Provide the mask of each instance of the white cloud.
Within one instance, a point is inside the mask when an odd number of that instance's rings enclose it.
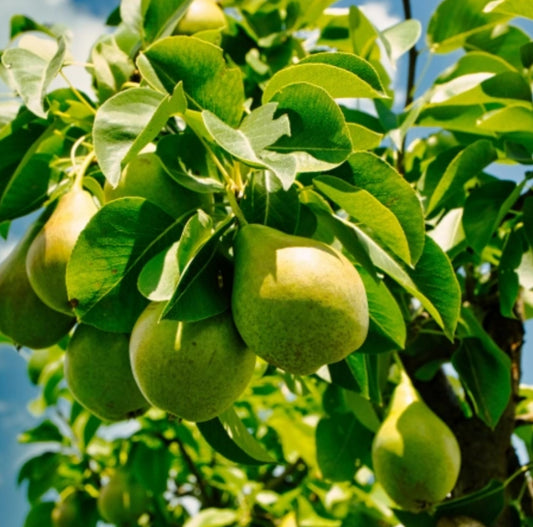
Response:
[[[359,6],[359,7],[370,21],[380,30],[383,30],[396,24],[402,20],[400,17],[392,13],[392,8],[390,2],[368,2]]]

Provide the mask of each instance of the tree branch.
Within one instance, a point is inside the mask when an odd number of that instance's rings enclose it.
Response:
[[[405,102],[404,107],[406,108],[413,102],[415,85],[417,57],[418,59],[418,52],[414,46],[409,50],[408,61],[408,66],[407,85]],[[405,20],[409,20],[413,18],[412,15],[410,0],[402,0],[404,12]]]

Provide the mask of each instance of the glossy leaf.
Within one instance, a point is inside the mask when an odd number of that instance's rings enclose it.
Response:
[[[324,478],[333,481],[351,481],[355,475],[357,463],[362,457],[365,464],[369,462],[369,452],[373,435],[358,422],[353,414],[345,413],[323,418],[319,421],[316,429],[317,457],[318,464]]]
[[[379,77],[372,65],[362,58],[346,53],[336,52],[338,53],[317,53],[302,60],[297,64],[281,70],[273,76],[267,85],[263,94],[263,102],[271,101],[275,94],[290,85],[299,83],[312,84],[318,86],[327,92],[331,98],[380,98],[387,97],[384,93]]]
[[[173,93],[177,84],[182,82],[190,107],[197,110],[208,110],[231,126],[237,125],[240,121],[242,115],[244,102],[244,92],[242,79],[239,70],[233,67],[228,67],[224,59],[222,49],[212,44],[194,37],[182,36],[176,36],[160,39],[148,48],[140,57],[138,61],[138,66],[142,74],[150,81],[155,78],[168,93]]]
[[[529,19],[533,19],[533,4],[519,0],[492,0],[485,6],[484,11],[486,13],[500,13],[516,17],[521,17]]]
[[[375,238],[383,242],[386,247],[404,261],[410,263],[410,254],[407,239],[401,225],[396,216],[369,192],[351,185],[340,179],[330,176],[321,176],[313,180],[314,184],[322,193],[345,211],[358,222],[369,228]]]
[[[411,187],[399,173],[390,165],[371,153],[365,152],[358,152],[349,157],[348,162],[353,174],[353,181],[355,185],[366,190],[393,212],[398,219],[407,238],[410,254],[410,261],[415,264],[422,254],[424,243],[424,226],[423,211],[419,199]]]
[[[421,36],[422,30],[421,23],[415,19],[412,19],[403,21],[388,28],[381,33],[381,38],[384,43],[389,56],[392,61],[396,61],[405,53],[415,46]]]
[[[67,267],[67,287],[71,301],[80,320],[106,331],[129,332],[147,302],[137,289],[137,278],[144,265],[164,248],[170,246],[179,236],[183,227],[156,206],[144,199],[129,197],[112,201],[99,210],[79,237]]]
[[[460,195],[464,192],[463,186],[470,179],[475,176],[485,167],[497,159],[497,154],[491,143],[487,140],[479,140],[469,145],[455,156],[440,178],[429,200],[427,207],[426,213],[430,215],[438,210],[438,208],[455,196]]]
[[[272,100],[278,103],[278,112],[288,114],[291,125],[291,137],[283,137],[270,148],[278,153],[290,153],[297,158],[297,172],[311,172],[333,168],[346,160],[352,150],[352,146],[350,137],[343,114],[335,102],[322,88],[310,84],[300,83],[287,86],[277,93]],[[289,188],[285,182],[284,187]]]
[[[469,36],[506,20],[507,16],[495,13],[488,13],[484,11],[487,0],[465,0],[458,4],[455,0],[443,0],[433,13],[428,26],[428,42],[432,51],[436,53],[447,53],[461,46]]]
[[[58,74],[65,60],[66,44],[64,38],[60,38],[55,42],[30,35],[26,35],[18,42],[18,47],[6,49],[2,54],[2,63],[9,73],[9,78],[13,86],[19,94],[27,107],[39,117],[46,117],[47,113],[44,107],[44,101],[47,89]]]
[[[157,136],[170,117],[185,111],[186,103],[182,87],[178,85],[171,96],[167,96],[148,88],[133,88],[119,93],[109,99],[98,109],[95,119],[93,134],[95,152],[102,171],[111,184],[117,186],[122,169],[127,163],[132,158]]]
[[[205,440],[219,453],[228,459],[236,463],[247,464],[256,464],[271,463],[275,461],[270,455],[262,446],[248,431],[233,409],[229,409],[219,416],[211,420],[199,423],[197,425]]]
[[[462,318],[467,330],[468,337],[462,339],[460,349],[452,356],[452,363],[459,374],[462,382],[472,401],[476,413],[492,430],[497,424],[508,403],[511,392],[511,383],[510,374],[511,362],[509,358],[496,344],[486,332],[470,310],[466,308],[462,310]]]

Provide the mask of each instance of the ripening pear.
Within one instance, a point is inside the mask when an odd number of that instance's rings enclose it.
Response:
[[[246,344],[259,356],[268,362],[288,372],[301,375],[313,373],[323,365],[339,361],[361,346],[367,335],[369,320],[367,299],[363,283],[358,272],[348,259],[335,249],[319,241],[287,234],[263,225],[249,224],[240,229],[237,235],[234,248],[235,264],[232,300],[232,311],[236,326]]]
[[[104,185],[104,195],[106,203],[115,199],[130,196],[142,197],[154,203],[172,217],[177,218],[189,211],[201,208],[211,208],[212,197],[208,194],[198,194],[178,184],[166,173],[158,156],[153,153],[144,153],[136,157],[126,166],[116,187],[112,187],[108,180]]]
[[[42,302],[35,292],[30,284],[26,269],[26,256],[30,245],[44,224],[39,220],[29,228],[17,245],[0,265],[0,331],[13,340],[16,344],[36,349],[45,348],[51,346],[65,336],[73,325],[75,320],[72,316],[67,316],[52,309]]]
[[[220,29],[226,27],[226,19],[222,9],[215,0],[194,0],[184,15],[179,22],[173,34],[179,34],[190,35],[200,31]]]
[[[26,267],[31,285],[42,301],[55,310],[68,314],[72,313],[72,308],[69,304],[66,283],[66,267],[74,246],[80,233],[98,209],[90,193],[75,185],[72,189],[65,193],[59,200],[52,214],[30,246],[26,259]]]
[[[130,355],[134,376],[145,397],[152,405],[184,419],[197,422],[208,420],[215,417],[228,408],[237,399],[247,386],[254,371],[256,357],[246,346],[236,330],[229,311],[197,322],[181,322],[164,319],[159,322],[165,303],[150,303],[140,317],[133,328],[130,343]]]
[[[459,473],[461,461],[460,448],[454,435],[447,425],[427,406],[413,386],[407,374],[402,371],[402,377],[393,394],[389,413],[374,438],[372,449],[372,459],[376,478],[393,501],[401,508],[415,512],[430,508],[443,501],[455,486]]]
[[[75,491],[57,502],[54,507],[51,514],[52,523],[54,527],[78,527],[83,524],[84,519],[81,509],[81,504],[77,498],[77,494]]]
[[[133,525],[142,514],[148,511],[150,500],[147,489],[142,485],[129,473],[122,469],[119,469],[112,475],[107,484],[103,486],[98,497],[97,503],[97,507],[100,514],[105,521],[119,526]]]
[[[78,324],[70,340],[65,354],[64,365],[65,378],[73,397],[93,414],[104,420],[115,421],[126,419],[142,414],[148,409],[149,405],[141,393],[133,377],[129,356],[129,336],[125,334],[106,332],[86,324]]]

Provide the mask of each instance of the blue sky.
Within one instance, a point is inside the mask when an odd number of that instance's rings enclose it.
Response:
[[[38,394],[38,390],[30,384],[26,374],[26,361],[11,347],[0,347],[0,512],[3,524],[7,527],[22,527],[27,508],[24,490],[16,487],[16,473],[24,457],[28,455],[28,447],[18,445],[16,438],[18,433],[34,424],[34,420],[27,410],[27,403]],[[80,60],[84,60],[88,53],[91,44],[103,29],[103,22],[109,11],[117,2],[109,0],[0,0],[0,50],[7,45],[9,29],[8,22],[11,15],[20,13],[28,15],[40,22],[59,22],[71,28],[74,38],[73,54]],[[359,5],[365,4],[368,13],[381,27],[386,27],[402,19],[403,13],[400,0],[355,1],[351,0],[342,0],[338,5],[343,6],[355,3]],[[439,2],[433,0],[424,2],[412,0],[414,15],[426,26],[431,12]],[[0,240],[0,260],[26,225],[17,222],[7,243]],[[533,366],[531,344],[526,344],[525,362],[526,382],[533,383],[533,374],[526,374],[533,371]],[[433,60],[427,81],[453,59],[449,57],[438,57]],[[398,77],[399,87],[404,81],[404,63],[400,62],[398,66]],[[529,331],[533,331],[533,324],[528,324]],[[71,70],[69,76],[79,74]]]

